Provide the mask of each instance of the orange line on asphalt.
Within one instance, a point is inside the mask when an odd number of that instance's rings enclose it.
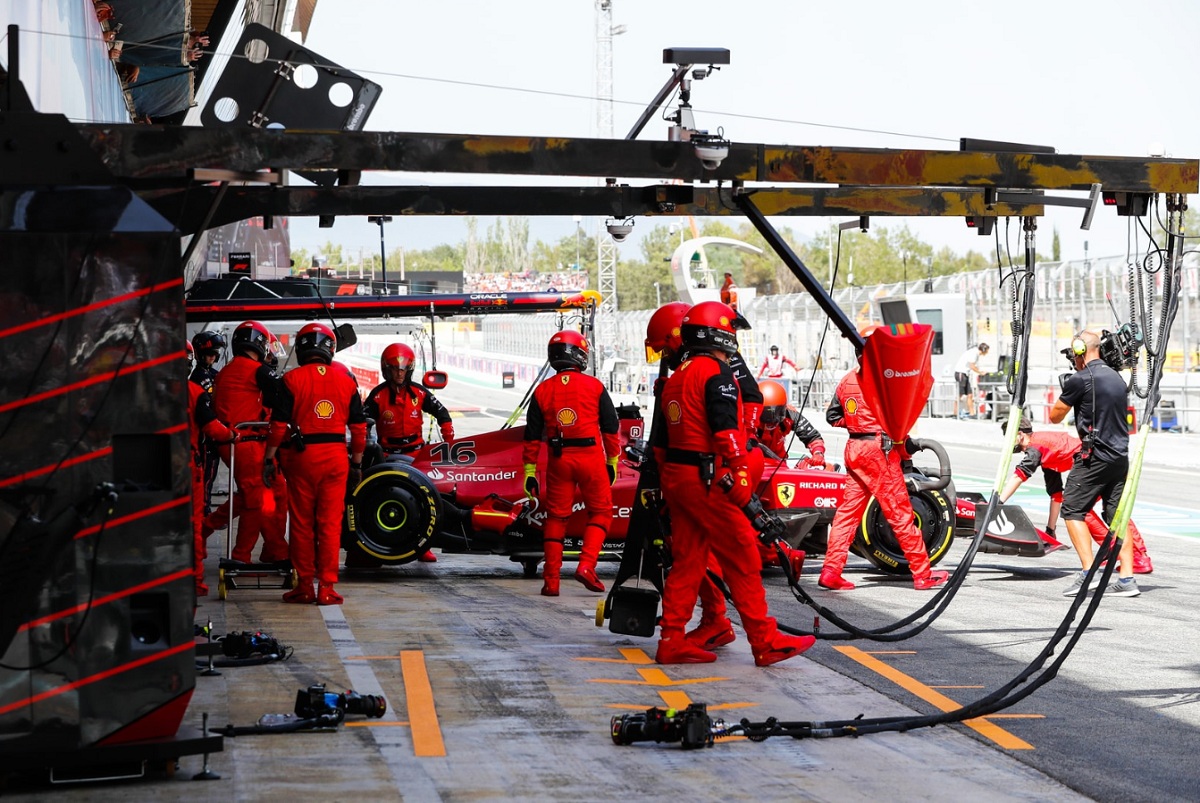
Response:
[[[401,668],[414,745],[414,754],[419,757],[444,757],[446,752],[437,717],[433,695],[422,650],[403,650],[400,654]]]
[[[981,685],[930,685],[929,688],[938,689],[980,689],[985,687]]]
[[[955,711],[961,708],[959,704],[926,685],[855,647],[834,647],[837,651],[886,678],[907,691],[945,712]],[[1035,749],[1030,744],[983,718],[965,719],[962,724],[970,727],[1005,749]]]
[[[621,659],[589,657],[581,657],[574,659],[580,661],[610,663],[625,663],[643,665],[653,664],[652,660],[641,648],[622,648],[619,650],[623,657]]]
[[[686,692],[680,691],[672,691],[664,690],[659,692],[660,697],[667,708],[673,708],[679,710],[686,709],[692,702]]]

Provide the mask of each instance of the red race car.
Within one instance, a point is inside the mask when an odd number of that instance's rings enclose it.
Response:
[[[447,442],[428,444],[411,458],[387,459],[367,466],[361,483],[349,493],[343,542],[349,567],[397,565],[412,561],[427,548],[438,547],[444,552],[476,552],[502,554],[523,565],[526,576],[533,577],[542,558],[541,525],[544,515],[524,496],[521,462],[523,427],[513,427]],[[795,467],[768,459],[759,493],[763,506],[783,519],[788,543],[809,552],[823,552],[830,523],[843,496],[845,475],[837,471]],[[911,501],[932,564],[945,557],[957,528],[969,535],[973,531],[974,502],[962,506],[970,518],[959,517],[944,450],[932,440],[921,444],[939,457],[939,469],[927,472],[915,468],[909,473]],[[645,424],[637,406],[619,407],[623,459],[613,490],[613,521],[603,551],[612,560],[621,553],[633,511],[639,474],[636,466],[646,438]],[[906,574],[907,561],[874,500],[866,511],[854,548],[881,571]],[[580,502],[569,524],[565,545],[567,555],[577,555],[585,519]],[[467,510],[470,524],[458,513]],[[546,445],[539,460],[544,468]]]

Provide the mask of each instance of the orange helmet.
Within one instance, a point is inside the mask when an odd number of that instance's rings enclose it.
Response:
[[[656,363],[665,351],[675,355],[682,349],[681,326],[684,317],[691,307],[686,302],[678,301],[664,305],[654,312],[647,324],[645,343],[647,363]]]
[[[731,356],[739,351],[733,323],[738,314],[729,306],[718,301],[706,301],[692,306],[681,322],[681,334],[683,345],[689,349],[716,350]]]
[[[765,426],[775,426],[781,422],[785,413],[788,401],[787,392],[781,384],[772,380],[760,380],[758,385],[763,395],[763,406],[760,419]]]
[[[571,330],[563,330],[553,335],[548,344],[548,360],[553,368],[557,370],[575,369],[582,370],[587,366],[589,355],[589,345],[587,340],[581,333]]]
[[[398,372],[406,372],[403,381],[408,382],[411,378],[411,374],[416,358],[414,351],[407,345],[399,343],[394,343],[385,348],[381,357],[381,374],[386,381],[401,382],[396,376]]]
[[[312,322],[307,324],[300,329],[296,336],[295,349],[299,363],[303,365],[316,361],[320,361],[327,365],[331,363],[336,349],[336,337],[331,329],[323,323]]]

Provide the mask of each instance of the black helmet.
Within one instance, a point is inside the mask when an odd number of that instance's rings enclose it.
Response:
[[[324,324],[315,322],[307,324],[297,333],[295,347],[298,362],[303,365],[316,361],[320,361],[327,365],[331,363],[336,347],[336,338],[332,330]]]
[[[195,335],[192,339],[191,343],[198,357],[203,356],[205,352],[211,352],[217,355],[226,348],[227,344],[225,337],[220,333],[215,331],[207,330]]]
[[[553,368],[557,370],[563,370],[573,368],[582,370],[588,365],[589,349],[588,343],[581,333],[571,330],[563,330],[553,335],[548,344],[548,360]]]
[[[688,350],[695,349],[720,351],[730,356],[738,352],[738,344],[733,322],[737,314],[731,307],[718,301],[707,301],[694,305],[683,318],[681,326],[681,335],[684,347]]]

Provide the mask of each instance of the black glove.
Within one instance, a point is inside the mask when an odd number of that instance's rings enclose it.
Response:
[[[1056,537],[1056,532],[1055,527],[1049,525],[1045,525],[1044,531],[1048,536],[1053,538]]]
[[[904,450],[911,456],[922,450],[917,448],[916,442],[910,437],[906,437],[904,443]]]
[[[264,485],[268,488],[271,488],[276,476],[276,466],[273,459],[266,459],[263,465],[262,476]]]
[[[615,460],[606,463],[606,467],[607,475],[610,486],[614,484],[617,476],[617,466]]]
[[[352,491],[362,482],[362,468],[361,463],[357,464],[350,463],[348,478],[348,483]]]

